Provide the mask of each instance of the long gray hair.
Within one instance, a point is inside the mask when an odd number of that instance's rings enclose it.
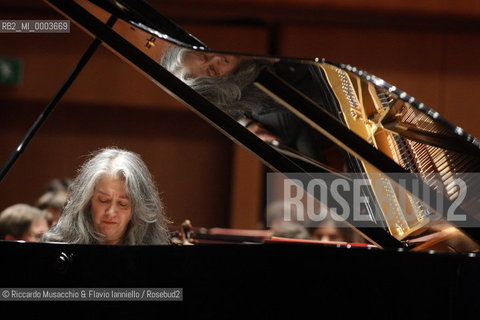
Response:
[[[255,79],[263,68],[268,68],[272,66],[272,62],[264,59],[250,59],[242,62],[235,70],[228,74],[222,76],[212,77],[208,76],[192,77],[189,75],[188,71],[183,65],[184,60],[188,55],[197,52],[193,50],[176,46],[172,46],[166,50],[160,62],[161,65],[222,110],[235,118],[248,117],[253,113],[258,113],[267,111],[267,109],[277,108],[275,102],[258,88],[253,85]]]
[[[126,231],[123,244],[132,245],[169,244],[169,238],[167,227],[167,222],[162,201],[160,199],[156,186],[148,169],[140,156],[132,152],[115,148],[106,148],[98,151],[81,166],[77,176],[70,186],[68,201],[62,214],[56,226],[47,232],[42,239],[44,241],[63,242],[81,244],[99,244],[104,237],[94,229],[91,211],[91,200],[96,185],[102,176],[109,174],[124,181],[126,192],[131,202],[132,218]]]

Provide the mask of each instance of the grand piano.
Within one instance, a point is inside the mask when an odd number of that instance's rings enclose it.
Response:
[[[233,53],[212,50],[142,0],[46,0],[48,4],[82,28],[95,39],[68,80],[30,129],[25,138],[1,169],[0,178],[4,177],[98,46],[103,44],[224,134],[256,155],[272,170],[270,182],[304,190],[305,200],[351,228],[371,245],[335,244],[269,239],[243,235],[198,233],[187,240],[185,229],[178,231],[181,245],[192,239],[193,245],[151,246],[103,246],[39,243],[1,242],[2,264],[0,286],[4,288],[183,288],[183,302],[110,302],[105,310],[138,316],[144,312],[158,314],[170,310],[182,317],[221,318],[232,315],[256,317],[295,316],[307,310],[317,313],[329,312],[343,318],[350,312],[377,318],[404,318],[414,316],[455,318],[476,315],[478,310],[474,298],[479,284],[480,210],[478,198],[480,159],[480,142],[461,128],[452,124],[420,101],[383,80],[356,67],[323,59],[307,60]],[[318,216],[317,211],[295,216],[307,226],[315,226]],[[341,160],[334,162],[327,160],[323,151],[333,146]],[[267,138],[248,128],[251,123],[259,124]],[[79,306],[78,313],[88,316],[92,312]],[[214,59],[219,63],[201,68]],[[2,302],[17,309],[19,304]]]

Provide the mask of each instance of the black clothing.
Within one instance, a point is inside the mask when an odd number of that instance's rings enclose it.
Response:
[[[260,123],[267,129],[279,137],[282,143],[290,147],[299,151],[309,157],[323,162],[325,161],[322,150],[331,145],[331,142],[287,109],[265,95],[265,99],[269,99],[268,103],[263,102],[256,108],[252,108],[251,113],[247,116]],[[312,64],[279,62],[274,64],[271,68],[273,72],[314,101],[321,107],[333,114],[337,113],[339,109],[338,103],[325,78],[323,71],[318,67]]]

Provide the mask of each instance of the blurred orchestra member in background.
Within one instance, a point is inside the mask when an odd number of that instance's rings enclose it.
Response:
[[[72,181],[70,178],[56,178],[49,182],[49,183],[45,189],[45,192],[50,192],[67,191]]]
[[[296,206],[290,206],[290,204],[281,200],[277,200],[272,202],[268,205],[266,210],[267,220],[267,225],[272,232],[272,237],[279,237],[297,239],[307,239],[316,240],[324,242],[337,242],[360,243],[366,242],[360,236],[353,231],[353,229],[343,222],[334,220],[330,215],[326,216],[316,227],[310,227],[312,222],[296,220],[300,217],[306,217],[305,212],[298,212]],[[287,210],[291,210],[288,215],[289,219],[287,219],[285,214]]]
[[[139,155],[132,152],[115,148],[106,148],[97,152],[83,164],[71,185],[66,206],[57,224],[45,234],[43,241],[64,242],[81,244],[142,245],[165,244],[170,243],[164,207],[151,174]]]
[[[281,200],[271,202],[266,209],[267,226],[272,232],[272,237],[278,237],[296,239],[310,239],[310,235],[307,229],[301,224],[297,220],[289,221],[285,220],[284,216],[284,212],[286,209],[288,204]],[[290,208],[292,217],[297,217],[296,207]]]
[[[43,195],[40,196],[36,203],[36,207],[49,213],[48,219],[50,228],[57,223],[66,203],[67,199],[68,192],[68,188],[71,182],[70,179],[55,179],[50,182]]]
[[[30,242],[39,242],[43,234],[48,230],[47,213],[39,209],[26,204],[16,204],[7,208],[2,212],[0,214],[0,239],[5,240],[22,240]]]
[[[277,237],[295,239],[310,239],[310,235],[307,229],[298,223],[290,222],[277,223],[277,224],[271,228],[272,232],[272,237]]]
[[[365,241],[362,238],[354,232],[352,228],[341,222],[333,220],[331,217],[327,217],[325,220],[320,223],[317,227],[310,230],[311,234],[311,239],[326,242],[336,242],[361,243]]]

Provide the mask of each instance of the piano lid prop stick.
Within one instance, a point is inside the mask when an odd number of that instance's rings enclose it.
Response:
[[[96,38],[95,39],[83,55],[67,79],[57,92],[50,102],[40,114],[30,128],[17,148],[13,151],[0,170],[0,183],[6,175],[21,154],[26,148],[28,144],[36,133],[40,128],[58,103],[77,77],[102,42],[100,39]],[[118,18],[111,16],[106,24],[111,27]]]

